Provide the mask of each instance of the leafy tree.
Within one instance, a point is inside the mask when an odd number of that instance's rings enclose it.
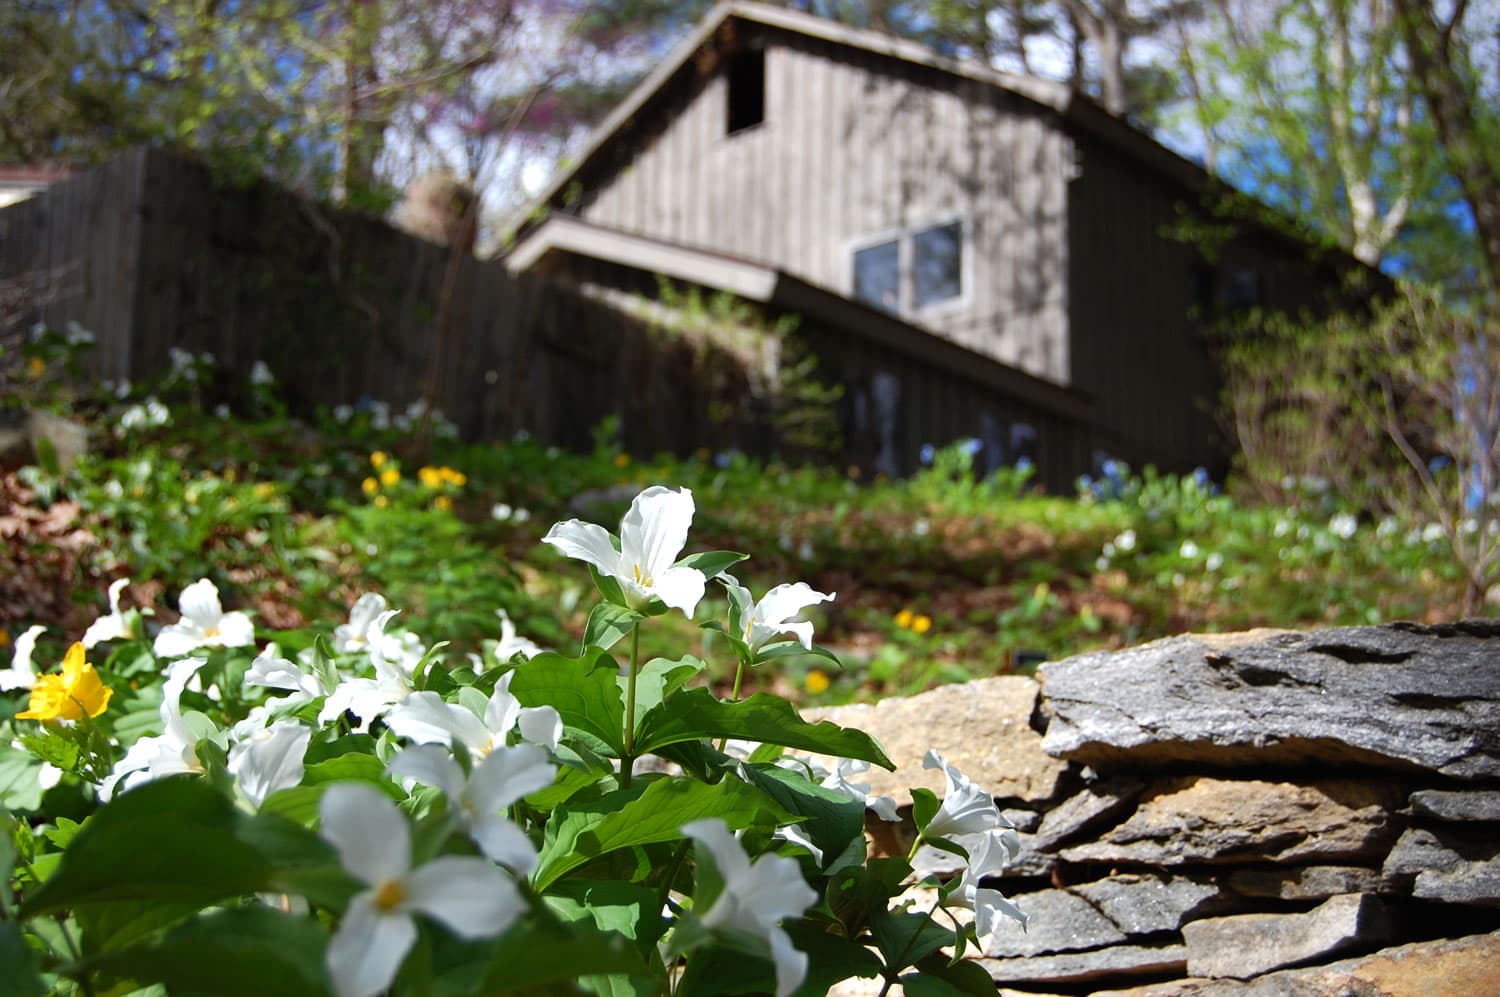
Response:
[[[1446,17],[1431,0],[1395,0],[1415,79],[1426,102],[1445,153],[1448,166],[1460,186],[1478,238],[1491,298],[1500,290],[1500,102],[1500,16],[1489,6],[1489,23],[1481,25],[1466,0],[1458,0],[1447,7]]]

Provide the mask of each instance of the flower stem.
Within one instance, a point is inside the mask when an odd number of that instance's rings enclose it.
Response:
[[[745,667],[745,662],[744,658],[740,658],[738,663],[731,694],[731,701],[738,701]],[[722,753],[727,745],[728,736],[719,738],[720,739],[715,749]]]
[[[627,685],[626,714],[623,736],[624,752],[621,759],[619,781],[620,788],[627,789],[631,784],[635,757],[634,752],[634,736],[637,680],[639,665],[639,623],[631,630],[631,643],[630,666]]]
[[[896,958],[897,966],[895,973],[899,974],[907,954],[922,932],[918,930],[912,934]],[[893,974],[888,963],[884,970],[885,982],[877,997],[886,997],[898,977]],[[927,913],[927,918],[931,920],[941,905],[941,896]]]

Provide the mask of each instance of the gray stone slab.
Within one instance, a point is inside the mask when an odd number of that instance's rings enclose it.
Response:
[[[1376,897],[1366,894],[1334,897],[1305,914],[1246,914],[1192,921],[1183,927],[1183,937],[1188,950],[1188,976],[1247,979],[1278,969],[1322,959],[1361,945],[1375,946],[1389,939],[1391,927],[1382,902]]]
[[[1488,907],[1500,907],[1500,840],[1493,835],[1446,828],[1411,828],[1405,832],[1387,857],[1383,870],[1388,887],[1398,892],[1408,892],[1419,899]]]
[[[1400,788],[1363,780],[1325,780],[1300,784],[1190,776],[1152,783],[1131,818],[1089,843],[1062,849],[1059,855],[1064,861],[1164,866],[1251,861],[1293,864],[1367,861],[1373,864],[1381,861],[1400,830],[1390,812],[1406,798]]]
[[[1091,951],[1011,959],[976,959],[997,983],[1032,984],[1078,984],[1131,976],[1160,975],[1184,972],[1188,951],[1181,945],[1145,946],[1118,945]]]
[[[1381,889],[1383,877],[1379,870],[1358,866],[1307,866],[1281,869],[1242,869],[1231,872],[1227,881],[1228,889],[1247,897],[1295,901],[1320,900],[1343,894],[1374,893]]]
[[[1486,997],[1500,993],[1500,932],[1459,938],[1420,942],[1386,948],[1373,953],[1306,968],[1276,971],[1249,981],[1186,979],[1106,991],[1094,990],[1091,997]]]
[[[1410,800],[1412,810],[1415,815],[1451,822],[1500,822],[1500,791],[1462,790],[1422,790],[1412,794]]]
[[[1101,780],[1072,796],[1047,812],[1043,817],[1036,834],[1036,847],[1043,851],[1053,851],[1060,845],[1125,815],[1146,786],[1143,780],[1124,777],[1113,777]]]
[[[1046,665],[1039,671],[1050,720],[1043,746],[1049,754],[1090,765],[1150,765],[1184,763],[1220,766],[1258,766],[1308,763],[1378,765],[1399,769],[1424,769],[1463,779],[1500,778],[1500,620],[1481,620],[1433,626],[1405,624],[1292,633],[1176,637],[1126,651],[1093,653]]]
[[[1072,892],[1086,900],[1126,935],[1132,937],[1179,930],[1187,920],[1226,912],[1231,904],[1218,884],[1207,878],[1153,874],[1117,874],[1102,880],[1070,888]]]

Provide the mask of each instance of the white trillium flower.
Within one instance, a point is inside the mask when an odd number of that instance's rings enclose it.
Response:
[[[733,576],[723,573],[719,575],[738,614],[740,631],[738,635],[749,647],[752,656],[779,634],[791,634],[808,650],[812,649],[813,623],[796,619],[804,609],[833,600],[836,595],[817,592],[802,582],[777,585],[767,592],[758,603],[754,601],[748,589],[740,585]]]
[[[385,635],[385,626],[399,611],[389,610],[378,614],[365,634],[376,678],[347,678],[329,693],[318,718],[320,723],[327,723],[349,710],[361,719],[360,731],[366,730],[371,722],[405,700],[413,691],[413,669],[422,656],[420,646],[411,649],[402,639]]]
[[[501,636],[494,650],[494,658],[501,663],[509,662],[517,653],[529,660],[544,650],[530,639],[518,636],[516,628],[505,609],[497,609],[496,614],[500,620]]]
[[[554,525],[543,539],[568,557],[582,560],[619,583],[629,608],[643,611],[654,597],[691,617],[704,593],[706,579],[701,571],[675,563],[684,546],[695,508],[689,489],[674,490],[654,485],[638,494],[621,522],[618,551],[614,548],[610,535],[603,527],[575,519]]]
[[[86,648],[92,648],[102,642],[119,639],[129,639],[131,635],[128,623],[122,613],[120,607],[121,592],[129,585],[129,579],[117,579],[109,586],[108,593],[110,613],[97,619],[86,631],[81,641]]]
[[[927,839],[987,831],[995,828],[1009,826],[1009,821],[1001,815],[992,795],[979,787],[948,762],[935,750],[929,750],[924,757],[923,768],[943,770],[946,782],[945,793],[939,809],[922,833]]]
[[[707,818],[682,825],[682,832],[708,849],[723,883],[721,891],[705,911],[698,912],[699,920],[710,930],[739,931],[769,942],[776,978],[776,997],[788,997],[806,977],[809,956],[793,948],[790,938],[779,923],[783,918],[799,916],[818,899],[816,892],[803,881],[797,862],[790,857],[764,854],[751,863],[743,848],[721,818]]]
[[[987,949],[990,937],[999,925],[1001,916],[1010,918],[1025,926],[1029,917],[998,890],[983,888],[979,885],[982,880],[999,874],[1007,863],[1019,853],[1019,843],[1012,828],[993,829],[980,836],[978,842],[969,848],[969,859],[958,885],[945,899],[945,906],[960,907],[974,912],[976,933],[982,948]]]
[[[32,659],[36,640],[47,628],[41,625],[32,625],[14,642],[11,662],[7,669],[0,670],[0,690],[32,689],[38,677]]]
[[[450,800],[450,809],[484,854],[494,861],[524,875],[530,873],[537,863],[537,850],[524,831],[505,816],[505,809],[525,796],[554,783],[558,769],[539,746],[527,744],[498,748],[479,760],[467,777],[446,748],[430,743],[401,750],[390,763],[386,771],[393,776],[439,787]]]
[[[388,607],[385,598],[377,593],[367,593],[359,597],[350,611],[348,623],[342,624],[335,628],[333,639],[333,645],[336,652],[343,653],[366,650],[369,646],[369,632],[380,615],[386,611]]]
[[[895,800],[887,796],[870,796],[871,784],[851,781],[851,777],[859,775],[869,770],[871,764],[867,761],[838,757],[831,768],[819,758],[793,754],[784,757],[778,762],[779,766],[789,768],[805,768],[811,778],[824,788],[839,792],[862,804],[883,820],[893,822],[901,820]]]
[[[431,917],[463,939],[474,940],[501,935],[527,908],[513,882],[487,859],[471,856],[443,856],[413,869],[409,826],[395,804],[371,786],[343,782],[329,788],[320,802],[321,835],[335,847],[343,867],[368,888],[353,896],[327,949],[326,963],[337,997],[371,997],[390,986],[418,934],[412,915],[419,913]]]
[[[107,803],[118,790],[126,790],[149,781],[176,774],[204,772],[204,767],[196,754],[196,744],[199,739],[184,720],[180,705],[181,694],[207,660],[203,658],[187,658],[171,664],[163,688],[163,699],[159,710],[164,732],[160,735],[142,737],[131,746],[99,788],[99,798]]]
[[[258,808],[268,796],[277,791],[299,785],[304,772],[304,760],[312,732],[311,727],[293,720],[280,720],[235,742],[228,753],[228,768],[247,798]]]
[[[166,627],[157,635],[153,647],[155,654],[162,657],[177,657],[206,646],[240,647],[254,644],[253,624],[244,612],[224,613],[216,587],[206,577],[186,587],[179,596],[179,607],[183,618],[178,623]]]
[[[557,711],[551,706],[524,708],[508,691],[515,672],[509,672],[497,681],[482,718],[462,705],[446,703],[438,694],[428,691],[414,692],[387,713],[386,722],[393,733],[420,743],[450,745],[456,740],[462,743],[472,756],[481,757],[505,745],[511,732],[517,729],[524,740],[556,749],[562,733],[563,724]]]
[[[282,657],[276,644],[271,642],[253,661],[243,680],[245,686],[284,690],[292,694],[274,702],[284,705],[290,705],[294,702],[307,702],[330,693],[318,676],[305,670],[297,663]]]

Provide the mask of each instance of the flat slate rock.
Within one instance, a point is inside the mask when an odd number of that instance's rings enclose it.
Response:
[[[998,798],[1031,801],[1049,800],[1056,796],[1066,765],[1042,751],[1042,736],[1030,726],[1040,690],[1035,680],[1022,676],[1002,676],[938,688],[913,697],[884,699],[878,703],[809,709],[803,715],[811,722],[824,720],[861,729],[878,738],[897,768],[893,773],[874,767],[855,781],[870,783],[872,794],[891,796],[901,805],[910,805],[913,787],[925,787],[942,796],[945,788],[942,772],[921,766],[927,750],[936,749],[963,774]]]
[[[1397,891],[1408,891],[1418,899],[1500,908],[1500,840],[1491,834],[1448,828],[1410,828],[1403,834],[1384,862],[1383,874],[1388,884]]]
[[[1010,959],[981,958],[975,961],[985,968],[997,983],[1036,984],[1040,985],[1089,983],[1121,976],[1160,975],[1184,972],[1186,965],[1187,949],[1179,943],[1157,946],[1118,945],[1090,951]]]
[[[1231,872],[1226,883],[1231,891],[1247,897],[1295,901],[1320,900],[1343,894],[1379,892],[1384,878],[1379,870],[1358,866],[1304,866],[1284,869],[1242,869]]]
[[[1285,914],[1247,914],[1193,921],[1183,927],[1183,938],[1188,951],[1188,975],[1198,977],[1249,979],[1276,969],[1321,959],[1357,946],[1381,943],[1389,939],[1391,927],[1382,901],[1368,894],[1335,896],[1307,913]]]
[[[1414,815],[1450,822],[1500,822],[1500,791],[1428,790],[1423,790],[1411,794],[1410,803]]]
[[[1116,990],[1094,991],[1093,997],[1486,997],[1500,993],[1500,932],[1448,940],[1426,941],[1387,948],[1371,954],[1306,968],[1277,971],[1248,981],[1187,979]]]
[[[1036,847],[1043,851],[1052,851],[1066,842],[1126,814],[1147,785],[1141,780],[1117,776],[1098,781],[1046,812],[1036,833]]]
[[[1396,624],[1295,633],[1182,636],[1123,651],[1092,653],[1045,665],[1039,672],[1050,720],[1043,746],[1050,755],[1089,765],[1136,766],[1185,763],[1219,766],[1256,766],[1301,764],[1366,765],[1428,770],[1461,779],[1500,778],[1500,619],[1437,625]]]
[[[1024,932],[1020,925],[1006,920],[990,937],[983,955],[1000,958],[1026,957],[1100,948],[1129,942],[1140,944],[1146,936],[1177,931],[1187,919],[1224,911],[1223,891],[1209,880],[1158,874],[1124,874],[1065,889],[1049,889],[1010,896],[1031,918]]]
[[[1152,783],[1130,818],[1088,843],[1062,849],[1058,856],[1065,861],[1174,867],[1189,864],[1210,864],[1249,861],[1288,864],[1382,861],[1400,831],[1391,813],[1407,798],[1399,787],[1361,780],[1323,780],[1301,784],[1186,776]]]

